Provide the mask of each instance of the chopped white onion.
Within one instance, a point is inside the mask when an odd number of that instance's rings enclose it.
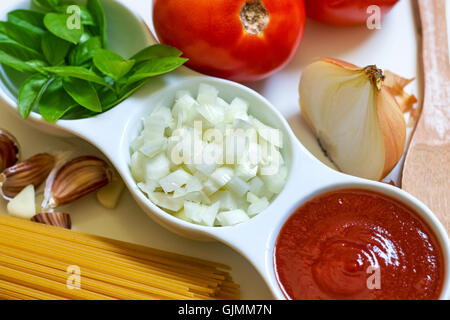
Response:
[[[238,210],[226,211],[220,212],[217,216],[217,220],[221,226],[232,226],[246,221],[250,219],[246,212],[240,209],[236,209]]]
[[[249,103],[237,96],[230,102],[220,98],[218,88],[205,84],[201,84],[196,98],[188,91],[180,91],[176,93],[175,101],[172,107],[157,106],[151,115],[143,119],[143,128],[139,135],[130,145],[131,158],[130,165],[132,174],[139,188],[156,205],[168,211],[178,218],[193,223],[206,226],[231,226],[244,222],[265,210],[276,195],[283,189],[288,171],[281,152],[283,138],[280,132],[249,115]]]

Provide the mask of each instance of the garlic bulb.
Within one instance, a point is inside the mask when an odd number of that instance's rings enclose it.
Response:
[[[307,66],[304,70],[300,84],[300,104],[303,116],[314,132],[327,155],[342,172],[368,179],[380,180],[390,172],[400,159],[403,153],[406,139],[406,125],[403,112],[416,102],[415,97],[404,93],[403,88],[411,81],[387,72],[387,79],[382,71],[375,66],[370,66],[363,68],[341,61],[328,58],[324,58]]]

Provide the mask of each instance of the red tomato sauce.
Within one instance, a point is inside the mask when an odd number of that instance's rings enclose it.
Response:
[[[298,208],[281,229],[276,243],[274,261],[279,283],[288,299],[356,299],[360,300],[439,299],[442,290],[444,278],[444,260],[441,248],[434,234],[428,225],[411,209],[391,198],[371,191],[351,189],[334,191],[317,197]]]

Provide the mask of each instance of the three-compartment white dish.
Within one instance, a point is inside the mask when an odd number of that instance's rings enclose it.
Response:
[[[255,268],[266,282],[274,298],[283,299],[284,295],[278,285],[273,263],[273,250],[277,236],[283,224],[299,205],[319,194],[332,190],[346,188],[361,188],[376,191],[390,196],[413,208],[432,228],[443,248],[447,276],[442,294],[443,299],[450,296],[448,269],[450,262],[448,238],[444,229],[433,214],[419,201],[397,188],[384,184],[365,180],[345,175],[327,167],[315,158],[298,140],[283,115],[269,101],[245,86],[224,80],[202,76],[184,68],[169,75],[153,80],[136,94],[112,110],[94,118],[79,120],[62,120],[54,124],[48,124],[37,114],[32,114],[29,120],[20,125],[30,124],[40,130],[59,135],[74,135],[80,137],[97,147],[111,162],[121,175],[134,198],[143,210],[155,221],[166,228],[187,238],[199,240],[217,240],[231,247],[247,259]],[[200,83],[211,84],[218,88],[222,97],[228,101],[237,96],[246,99],[250,104],[250,113],[266,123],[282,131],[284,138],[284,155],[289,168],[288,180],[284,189],[265,211],[247,222],[236,226],[219,228],[198,226],[178,219],[162,210],[148,200],[138,188],[130,172],[129,144],[137,135],[140,129],[140,119],[151,113],[153,107],[162,100],[173,101],[175,92],[181,89],[190,91],[194,96]],[[133,51],[130,46],[140,48],[152,42],[152,37],[139,17],[122,9],[116,2],[111,0],[105,3],[107,15],[115,16],[119,12],[124,21],[115,25],[110,32],[114,34],[113,47],[121,53],[124,46]],[[5,103],[3,109],[9,109],[14,115],[16,102],[12,94],[3,86],[0,94]],[[20,1],[0,9],[4,12],[26,5],[29,1]],[[133,241],[133,230],[125,228],[121,232],[124,240]],[[125,26],[135,37],[131,40],[126,38],[126,33],[119,29]],[[214,260],[208,253],[203,252],[199,255]],[[149,236],[147,244],[157,247]],[[77,227],[76,212],[73,226]],[[116,229],[122,228],[117,219]],[[282,79],[277,90],[283,88]],[[93,231],[94,223],[91,228],[81,231]],[[90,209],[91,215],[95,215],[95,210]],[[262,82],[251,86],[256,87],[260,86]],[[273,77],[265,83],[275,81]],[[289,73],[291,65],[284,72]],[[96,226],[102,225],[100,220]],[[1,126],[7,125],[0,121]],[[294,77],[299,77],[300,71]]]

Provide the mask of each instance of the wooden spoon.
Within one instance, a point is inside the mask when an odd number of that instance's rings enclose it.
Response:
[[[418,123],[407,154],[404,166],[402,181],[402,188],[424,202],[437,216],[450,234],[450,69],[445,4],[446,0],[417,0],[422,24],[423,48],[423,66],[425,90],[424,95],[424,103],[421,117]]]

